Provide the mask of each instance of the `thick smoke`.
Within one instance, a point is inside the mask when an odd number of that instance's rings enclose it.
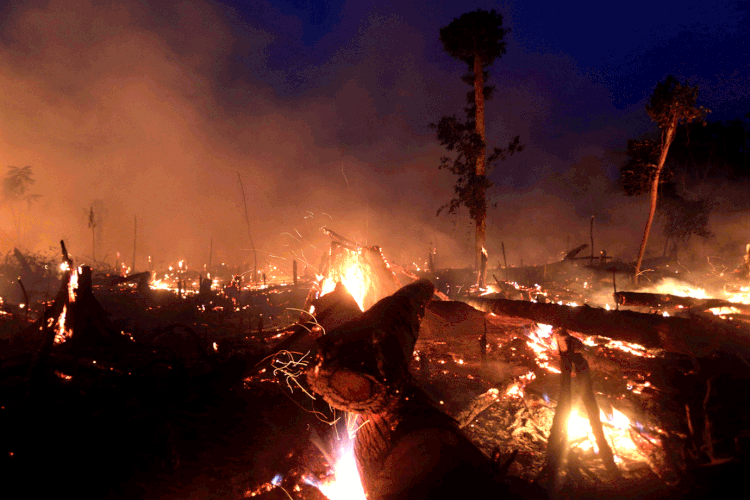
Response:
[[[16,246],[32,251],[47,250],[64,238],[78,264],[93,260],[131,263],[137,218],[136,269],[147,269],[149,255],[157,267],[186,259],[192,268],[203,268],[212,242],[214,260],[249,269],[253,260],[238,176],[245,186],[249,226],[261,266],[274,265],[288,273],[292,257],[315,268],[328,241],[319,229],[325,225],[358,241],[378,245],[397,263],[423,265],[430,248],[437,248],[440,266],[468,267],[472,262],[473,230],[467,214],[435,217],[436,210],[452,197],[452,177],[436,168],[443,153],[428,125],[446,114],[461,114],[468,88],[459,80],[463,67],[440,52],[436,26],[450,19],[420,19],[415,26],[396,15],[373,10],[362,22],[341,15],[341,23],[321,43],[341,46],[323,61],[278,60],[279,44],[298,44],[299,22],[259,2],[263,22],[238,21],[238,14],[210,3],[190,2],[154,6],[139,2],[28,2],[6,10],[0,32],[0,90],[4,98],[0,113],[0,166],[32,166],[36,182],[30,190],[42,197],[22,212],[22,228],[15,226],[6,203],[3,208],[1,249],[4,254]],[[595,215],[597,247],[627,259],[634,257],[646,213],[645,200],[625,199],[611,185],[621,158],[610,152],[645,127],[643,107],[615,110],[608,91],[566,57],[527,52],[510,37],[508,56],[490,70],[498,95],[487,107],[489,142],[500,146],[518,133],[528,149],[498,167],[492,177],[497,186],[487,226],[491,266],[497,264],[502,240],[513,264],[554,261],[569,246],[588,241],[589,217]],[[93,210],[96,224],[94,249],[88,213]],[[572,110],[583,119],[569,120],[564,114]],[[425,39],[427,23],[435,33]]]

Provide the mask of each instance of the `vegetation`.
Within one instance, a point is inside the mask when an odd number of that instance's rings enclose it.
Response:
[[[448,151],[457,153],[455,158],[443,157],[439,166],[458,176],[454,190],[456,196],[438,210],[438,216],[446,207],[449,213],[454,213],[462,206],[467,208],[476,226],[475,249],[475,269],[479,269],[486,238],[486,192],[493,185],[487,177],[488,170],[495,162],[504,160],[510,155],[524,150],[517,135],[505,148],[493,148],[493,153],[486,159],[484,102],[491,98],[493,88],[485,85],[488,74],[485,69],[506,52],[504,37],[510,30],[502,28],[502,16],[493,10],[488,12],[480,9],[463,15],[440,30],[440,39],[447,53],[468,65],[469,73],[462,78],[474,88],[467,95],[466,121],[461,121],[454,116],[444,116],[435,126],[439,141]]]
[[[678,126],[698,120],[703,120],[709,111],[702,107],[696,107],[698,88],[679,83],[676,78],[670,75],[662,82],[658,83],[646,108],[648,115],[658,125],[660,132],[660,139],[647,139],[639,141],[628,141],[627,163],[620,169],[625,190],[628,195],[639,195],[648,192],[650,196],[650,207],[635,267],[634,282],[637,285],[648,239],[656,211],[659,189],[668,153],[676,134]]]
[[[21,168],[10,165],[2,182],[2,193],[3,203],[9,210],[16,234],[16,237],[19,243],[23,235],[23,216],[24,204],[27,208],[39,199],[41,195],[30,193],[29,190],[30,186],[35,183],[31,166],[26,166]]]

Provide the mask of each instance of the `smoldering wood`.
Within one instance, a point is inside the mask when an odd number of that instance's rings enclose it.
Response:
[[[701,311],[716,308],[734,308],[746,314],[750,314],[750,305],[720,299],[710,298],[697,298],[686,296],[678,296],[670,294],[663,294],[639,292],[633,292],[621,291],[614,294],[616,302],[620,305],[627,306],[634,306],[658,308],[689,308]]]
[[[503,255],[503,259],[505,272],[505,278],[507,282],[509,280],[508,269],[506,253],[505,249],[504,242],[501,242],[501,246]],[[496,280],[497,282],[497,278],[495,278]]]
[[[28,318],[28,312],[31,307],[31,305],[29,301],[29,297],[26,289],[20,277],[17,280],[17,281],[21,289],[23,294],[25,307],[24,306],[25,312],[25,317]]]
[[[631,311],[612,311],[584,306],[571,307],[562,305],[477,297],[470,297],[463,300],[468,304],[482,311],[520,317],[589,335],[599,335],[641,345],[647,348],[660,348],[672,352],[701,357],[717,351],[739,353],[747,358],[750,353],[750,331],[746,328],[726,322],[719,324],[696,318],[665,317],[661,315],[640,313]]]

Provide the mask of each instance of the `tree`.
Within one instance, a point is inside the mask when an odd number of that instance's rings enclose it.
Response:
[[[636,195],[650,192],[650,208],[635,267],[634,284],[637,285],[647,243],[657,206],[659,186],[662,181],[662,174],[670,147],[674,139],[678,126],[704,119],[709,110],[695,105],[698,94],[698,88],[679,83],[675,77],[671,75],[662,82],[658,83],[646,108],[648,115],[657,125],[660,131],[659,140],[647,139],[640,141],[628,141],[628,160],[621,171],[626,193],[630,195]]]
[[[706,240],[714,236],[709,227],[709,220],[713,205],[710,200],[704,198],[692,200],[677,195],[673,196],[662,196],[664,208],[662,213],[664,221],[662,232],[666,239],[665,244],[665,254],[669,242],[686,242],[694,235]]]
[[[20,240],[23,232],[22,215],[23,204],[26,204],[29,208],[33,202],[38,200],[41,195],[28,193],[28,189],[35,182],[31,166],[26,166],[21,168],[13,166],[9,166],[2,183],[2,191],[3,201],[9,209],[15,228],[18,240]]]
[[[88,216],[88,226],[92,232],[92,261],[96,263],[95,252],[95,232],[97,225],[97,221],[93,210],[93,206],[91,206]]]
[[[444,117],[433,127],[437,129],[439,141],[450,151],[456,151],[459,155],[453,160],[446,157],[441,159],[440,168],[446,168],[458,177],[455,189],[455,198],[438,210],[438,215],[445,207],[452,214],[461,206],[467,207],[476,226],[475,247],[475,269],[479,270],[486,237],[486,192],[493,184],[486,178],[489,165],[523,149],[518,137],[514,138],[505,150],[496,148],[490,158],[486,159],[484,102],[491,98],[493,88],[484,85],[488,74],[483,70],[506,52],[504,37],[510,30],[502,29],[502,16],[494,10],[488,12],[480,9],[462,15],[440,30],[440,39],[446,53],[468,64],[469,73],[462,80],[473,86],[473,90],[467,94],[468,108],[466,108],[467,120],[463,123],[454,116]]]

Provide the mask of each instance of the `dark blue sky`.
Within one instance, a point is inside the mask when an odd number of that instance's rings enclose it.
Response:
[[[501,143],[516,131],[527,141],[563,159],[575,159],[575,149],[583,142],[596,144],[607,150],[623,150],[627,139],[653,128],[642,108],[657,82],[672,74],[701,88],[700,103],[713,110],[710,120],[738,118],[750,111],[750,57],[748,49],[750,19],[747,2],[725,2],[721,5],[695,1],[681,3],[678,9],[669,3],[633,2],[626,4],[573,5],[557,2],[328,2],[296,1],[252,2],[225,1],[221,3],[237,34],[224,78],[258,80],[271,87],[277,98],[292,102],[318,96],[329,96],[345,81],[353,78],[368,91],[379,114],[402,119],[418,144],[431,136],[428,125],[444,114],[461,113],[466,88],[458,81],[464,66],[442,51],[437,30],[468,10],[493,8],[502,14],[509,29],[507,54],[490,67],[491,83],[498,87],[498,97],[488,108],[488,135]],[[337,135],[336,140],[350,147],[369,142],[355,123]],[[531,181],[528,168],[512,169],[497,182],[526,187]],[[263,64],[258,66],[258,52],[247,27],[263,31],[270,39],[263,49]],[[422,72],[419,92],[401,88],[406,65],[410,71]],[[226,104],[231,109],[238,107],[235,93]]]
[[[739,108],[750,108],[747,92],[748,72],[750,68],[748,3],[685,1],[676,6],[670,3],[639,1],[622,4],[574,4],[558,2],[439,2],[341,2],[285,1],[263,2],[223,1],[234,14],[237,28],[243,23],[263,28],[275,37],[268,49],[267,68],[286,76],[300,69],[320,71],[302,84],[293,77],[278,81],[264,75],[282,93],[293,97],[312,90],[327,78],[325,64],[353,43],[358,32],[373,15],[392,15],[421,36],[426,50],[425,57],[439,62],[446,71],[455,70],[440,49],[436,30],[464,12],[478,8],[495,9],[505,17],[505,25],[512,29],[508,53],[490,71],[502,74],[503,65],[541,71],[554,69],[523,62],[525,54],[536,53],[569,57],[581,74],[605,86],[611,93],[613,102],[619,110],[641,102],[659,80],[670,73],[705,87],[704,97],[713,104],[720,118],[736,116]],[[242,42],[237,41],[237,65],[242,66]],[[398,34],[390,33],[394,42],[399,43]],[[406,52],[412,49],[406,45],[401,47]]]

